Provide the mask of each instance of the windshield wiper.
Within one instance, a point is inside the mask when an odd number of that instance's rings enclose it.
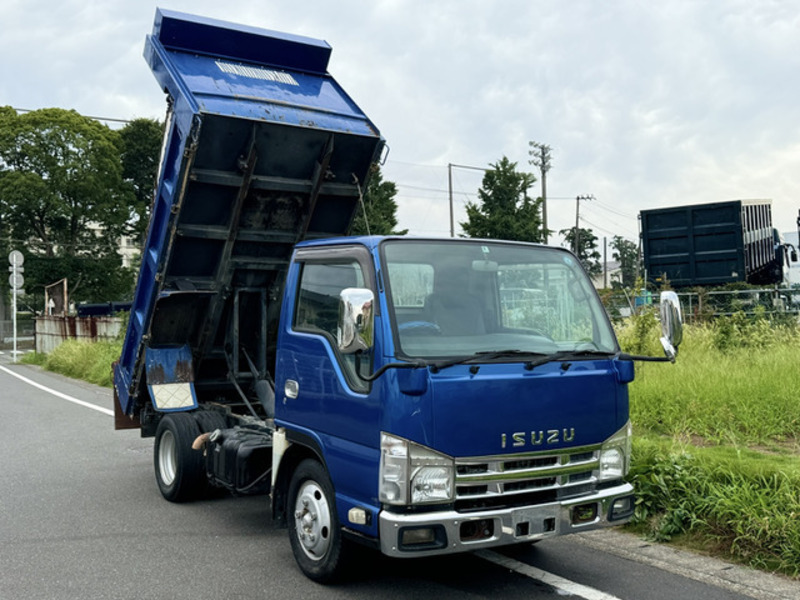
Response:
[[[398,362],[388,363],[379,368],[379,369],[370,375],[363,375],[357,367],[356,371],[356,375],[361,379],[369,382],[373,381],[390,369],[415,369],[428,367],[429,363],[423,360],[415,360],[417,361],[405,362]]]
[[[531,370],[536,367],[551,362],[560,361],[560,362],[573,360],[595,358],[607,358],[615,355],[617,353],[597,350],[588,350],[581,350],[571,351],[565,350],[550,354],[545,355],[540,358],[528,362],[524,365],[526,370]]]
[[[451,359],[430,363],[433,372],[453,366],[466,363],[488,361],[499,358],[516,357],[522,356],[527,357],[543,357],[548,355],[543,353],[516,349],[507,349],[503,350],[499,350],[481,351],[468,355]]]

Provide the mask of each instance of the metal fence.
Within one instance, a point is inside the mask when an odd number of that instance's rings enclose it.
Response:
[[[115,339],[120,332],[122,321],[119,317],[74,317],[52,316],[37,316],[35,320],[35,347],[37,353],[49,353],[67,339],[76,339],[88,341],[108,340]]]
[[[751,316],[759,315],[769,318],[797,318],[800,314],[800,286],[789,288],[776,288],[733,290],[695,291],[678,293],[685,321],[689,323],[739,313]],[[658,304],[659,294],[649,292],[637,295],[633,295],[622,292],[616,292],[605,297],[604,302],[607,310],[612,319],[626,318],[643,307]]]
[[[689,322],[722,316],[729,316],[736,313],[743,313],[749,316],[761,315],[767,317],[779,317],[792,316],[797,317],[800,312],[800,289],[790,288],[773,288],[768,289],[717,291],[683,293],[679,294],[685,318]]]

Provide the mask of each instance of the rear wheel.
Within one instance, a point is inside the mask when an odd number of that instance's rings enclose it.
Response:
[[[294,556],[300,568],[307,577],[318,582],[328,582],[341,575],[345,563],[346,553],[336,512],[333,486],[327,473],[320,463],[314,460],[306,459],[299,464],[293,475],[289,486],[288,501],[290,542]]]
[[[160,421],[156,431],[154,451],[154,464],[157,483],[164,498],[173,502],[184,502],[199,498],[205,491],[207,482],[202,453],[192,449],[192,443],[200,434],[200,430],[194,418],[189,413],[173,413],[165,416]]]
[[[219,412],[212,410],[198,410],[193,413],[195,419],[202,434],[203,433],[210,433],[218,429],[227,429],[227,423],[225,417]]]

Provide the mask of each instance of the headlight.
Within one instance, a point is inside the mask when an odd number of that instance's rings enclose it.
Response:
[[[454,463],[452,458],[404,439],[381,433],[381,459],[379,481],[379,496],[382,503],[397,505],[452,502],[454,487]]]
[[[632,428],[629,420],[625,426],[607,440],[601,447],[598,480],[603,481],[618,479],[622,479],[628,472],[630,463]]]

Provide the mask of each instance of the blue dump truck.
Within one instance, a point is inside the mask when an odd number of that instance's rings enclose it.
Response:
[[[640,212],[643,261],[649,282],[658,285],[667,280],[674,287],[703,286],[716,286],[737,282],[759,285],[774,285],[786,281],[790,262],[797,260],[796,250],[789,244],[785,244],[772,223],[771,201],[767,200],[735,200],[730,201],[644,210]]]
[[[340,575],[355,542],[370,546],[392,557],[421,557],[524,542],[626,522],[634,511],[633,487],[625,481],[631,445],[627,384],[634,378],[633,357],[622,354],[598,296],[576,258],[564,249],[491,240],[346,237],[372,169],[383,153],[384,141],[373,124],[326,71],[331,48],[322,41],[159,10],[144,54],[168,100],[164,149],[145,249],[121,357],[114,369],[116,428],[140,428],[142,436],[154,437],[154,465],[159,492],[170,502],[192,501],[220,488],[238,494],[269,494],[273,523],[287,528],[299,569],[317,582]],[[673,359],[682,327],[675,295],[662,302],[665,360]]]

